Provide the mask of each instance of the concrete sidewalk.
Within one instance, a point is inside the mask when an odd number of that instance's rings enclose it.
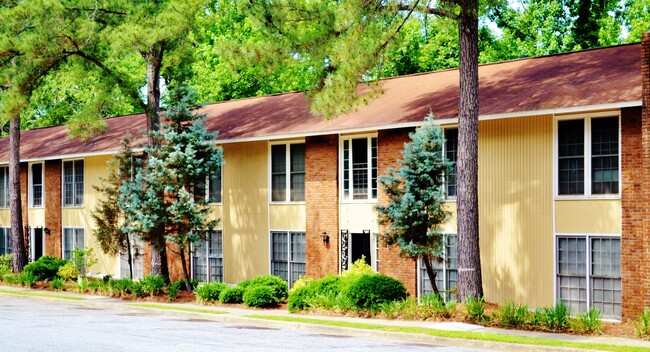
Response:
[[[252,318],[250,316],[258,316],[302,318],[399,327],[410,327],[446,331],[461,331],[546,339],[559,341],[593,343],[620,346],[622,351],[627,347],[647,348],[650,352],[650,342],[634,339],[600,336],[585,336],[492,328],[457,322],[433,322],[375,319],[351,317],[292,314],[285,310],[263,309],[246,309],[221,306],[202,305],[193,303],[163,303],[143,301],[126,301],[111,297],[95,295],[84,295],[65,292],[52,292],[12,286],[0,286],[0,295],[10,296],[16,298],[46,300],[60,304],[65,304],[103,309],[112,309],[168,316],[226,322],[260,327],[286,329],[303,330],[324,334],[377,338],[424,344],[432,344],[503,351],[580,351],[580,349],[566,347],[527,345],[488,341],[441,337],[415,333],[406,333],[311,324],[303,322],[290,322]],[[161,306],[170,309],[161,309],[149,307],[137,307],[134,303]],[[206,313],[181,310],[177,308],[185,308],[206,311]],[[79,298],[82,300],[70,300],[65,298]],[[25,295],[33,292],[36,296]],[[210,314],[209,312],[220,313],[224,314]]]

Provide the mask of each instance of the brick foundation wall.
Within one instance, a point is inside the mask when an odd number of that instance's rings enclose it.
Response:
[[[305,192],[306,214],[306,276],[320,278],[330,273],[339,273],[339,230],[338,167],[338,136],[333,135],[306,138]],[[329,243],[324,245],[320,235],[325,231],[329,236]]]
[[[50,235],[45,235],[45,255],[54,256],[60,258],[62,254],[62,218],[62,189],[62,164],[61,160],[53,160],[49,161],[45,161],[44,168],[45,177],[44,181],[45,203],[45,227],[50,230]],[[27,198],[24,203],[27,204]]]
[[[378,268],[379,272],[393,277],[403,282],[408,291],[411,296],[417,296],[417,263],[412,259],[400,256],[398,247],[388,247],[382,241],[380,236],[378,255],[379,259]],[[411,129],[401,129],[397,130],[379,131],[378,138],[378,175],[382,175],[387,173],[388,168],[396,168],[400,166],[396,161],[402,157],[401,153],[404,148],[404,143],[410,141],[408,133],[414,131]],[[379,189],[378,198],[378,204],[386,204],[388,199],[381,185],[377,185]],[[387,226],[380,226],[379,229],[380,234],[384,233],[388,230]]]

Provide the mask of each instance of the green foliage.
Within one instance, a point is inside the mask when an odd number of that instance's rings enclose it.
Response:
[[[243,297],[245,290],[241,287],[229,287],[223,290],[222,290],[219,296],[219,301],[222,303],[243,303]]]
[[[521,305],[510,301],[499,307],[497,314],[499,320],[499,324],[503,327],[510,328],[519,328],[523,326],[528,323],[529,319],[530,313],[527,306]]]
[[[88,278],[80,276],[77,279],[76,286],[79,293],[84,293],[88,290],[90,286]]]
[[[195,289],[199,284],[198,280],[192,279],[190,281],[191,286],[191,290],[188,290],[186,286],[185,280],[182,278],[173,283],[178,285],[179,290],[186,291],[190,291]]]
[[[281,279],[280,277],[272,275],[262,275],[254,278],[250,280],[246,280],[239,283],[238,286],[242,288],[246,291],[253,287],[262,286],[267,287],[271,290],[276,303],[284,302],[287,298],[288,294],[288,287],[287,282]]]
[[[571,329],[575,332],[582,334],[588,333],[593,334],[600,334],[603,323],[600,319],[601,313],[597,307],[591,307],[587,313],[581,313],[577,314],[576,318],[570,321]]]
[[[90,279],[88,280],[89,282],[88,289],[94,293],[106,294],[109,290],[108,284],[108,280],[99,279]]]
[[[645,308],[643,313],[639,315],[639,316],[635,321],[635,331],[638,337],[642,339],[650,339],[650,308]]]
[[[372,275],[376,274],[372,267],[366,263],[366,259],[364,255],[362,257],[351,264],[348,270],[343,271],[341,274],[342,277],[345,278],[356,276],[367,275]]]
[[[243,297],[243,303],[248,306],[253,307],[267,307],[274,306],[278,304],[276,294],[272,288],[268,286],[257,285],[253,285],[246,288]]]
[[[77,247],[76,246],[72,253],[71,257],[71,261],[79,272],[79,276],[86,276],[87,271],[90,267],[98,262],[96,257],[93,252],[93,248],[82,249]]]
[[[50,283],[51,288],[55,290],[56,291],[60,291],[65,289],[65,279],[58,277],[56,277],[52,279]]]
[[[57,272],[57,276],[58,276],[66,281],[71,281],[77,279],[80,275],[78,268],[71,262],[67,261],[63,266],[59,267],[58,271]]]
[[[140,282],[134,281],[132,281],[130,286],[130,290],[136,297],[140,298],[144,297],[146,293],[144,287]]]
[[[180,289],[180,283],[181,282],[177,281],[172,283],[167,287],[167,293],[166,291],[167,296],[170,301],[174,301],[177,299],[178,293]]]
[[[134,282],[129,278],[121,278],[119,279],[111,279],[108,285],[112,295],[120,297],[132,292],[131,289]]]
[[[36,283],[38,280],[38,276],[35,275],[29,272],[23,272],[23,274],[19,276],[19,280],[21,285],[24,286],[33,287]]]
[[[317,280],[310,280],[302,285],[295,285],[288,299],[288,310],[291,312],[296,312],[302,310],[307,310],[310,308],[314,298],[320,296],[336,296],[340,291],[339,285],[341,280],[341,276],[329,275]]]
[[[24,271],[26,273],[28,273],[36,277],[38,281],[50,280],[57,276],[58,270],[62,266],[69,262],[66,260],[58,259],[52,256],[42,256],[36,261],[29,264],[25,266]]]
[[[489,318],[485,312],[484,304],[485,302],[483,297],[476,298],[472,296],[470,296],[466,299],[465,304],[467,312],[467,316],[470,321],[474,323],[484,324],[488,322]]]
[[[443,298],[438,295],[432,294],[422,295],[420,298],[421,304],[426,307],[431,307],[434,315],[439,316],[445,318],[449,318],[456,310],[456,302],[452,300],[445,302]]]
[[[229,286],[225,284],[220,282],[209,282],[199,286],[193,291],[197,299],[197,301],[203,304],[210,302],[214,302],[219,300],[219,296],[221,292]]]
[[[569,328],[570,322],[570,307],[560,300],[554,307],[550,308],[542,308],[544,313],[543,320],[543,325],[548,329],[552,331],[564,331]]]
[[[362,275],[355,279],[341,294],[347,296],[355,307],[359,309],[369,309],[373,311],[377,311],[380,304],[391,301],[406,299],[406,290],[404,286],[400,281],[388,276],[377,274],[379,275]]]
[[[18,273],[8,273],[4,275],[3,274],[2,280],[5,284],[12,285],[20,285],[21,283],[21,278],[22,274]]]
[[[7,254],[5,255],[1,255],[0,258],[0,280],[2,280],[2,277],[7,274],[11,272],[12,268],[12,258],[11,254]]]
[[[162,276],[158,275],[146,275],[138,281],[142,287],[143,292],[153,297],[164,291],[165,286],[165,280]]]

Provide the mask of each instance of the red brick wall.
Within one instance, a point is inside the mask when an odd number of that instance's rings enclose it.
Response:
[[[338,225],[339,221],[338,186],[338,136],[334,135],[329,136],[307,137],[306,142],[305,199],[306,207],[306,273],[308,277],[321,277],[331,273],[339,273],[339,230]],[[329,243],[324,245],[320,235],[325,231],[329,236]]]
[[[411,296],[417,296],[417,263],[412,259],[400,256],[398,247],[387,247],[382,241],[380,236],[379,247],[379,257],[378,270],[379,272],[393,277],[403,282]],[[408,134],[413,129],[401,129],[397,130],[379,131],[378,138],[378,175],[382,175],[387,173],[389,167],[395,168],[399,167],[397,160],[401,158],[401,153],[404,148],[404,143],[410,141]],[[378,204],[386,204],[388,200],[381,185],[379,185]],[[387,232],[387,226],[380,226],[379,230],[380,234]]]
[[[28,163],[20,163],[20,177],[21,199],[21,210],[22,214],[23,226],[24,227],[29,225],[28,213],[27,209],[28,201],[28,194],[27,196],[28,188]],[[28,242],[29,234],[24,232],[25,238],[25,242]]]
[[[44,181],[45,203],[45,227],[50,230],[50,235],[45,235],[45,255],[54,256],[60,258],[62,254],[61,242],[62,238],[62,196],[61,192],[62,182],[62,160],[45,161],[44,169],[45,177]]]

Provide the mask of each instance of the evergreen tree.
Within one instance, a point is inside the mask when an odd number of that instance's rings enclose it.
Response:
[[[444,175],[451,172],[451,163],[445,160],[442,154],[443,138],[441,129],[433,124],[433,115],[428,115],[424,125],[409,135],[412,141],[406,144],[402,155],[403,159],[397,160],[401,167],[397,170],[389,169],[388,174],[380,177],[380,181],[389,199],[388,205],[376,206],[379,218],[379,224],[389,225],[389,230],[382,235],[386,244],[399,246],[400,253],[416,260],[422,258],[434,293],[440,296],[436,283],[436,273],[432,266],[433,260],[440,260],[444,249],[444,236],[440,227],[449,217],[449,212],[444,209],[445,192],[444,185]]]
[[[122,185],[119,203],[126,220],[121,230],[127,233],[137,233],[146,241],[151,241],[151,234],[162,230],[167,241],[174,243],[181,261],[186,287],[191,287],[188,265],[192,245],[198,245],[219,222],[210,218],[211,210],[206,204],[205,190],[202,186],[209,179],[216,175],[222,161],[221,149],[216,148],[215,133],[208,133],[203,124],[202,115],[194,115],[193,93],[184,87],[172,90],[170,97],[170,104],[164,115],[167,121],[159,131],[150,133],[157,143],[146,147],[145,152],[147,159],[145,165],[136,174],[133,182],[127,182]]]

